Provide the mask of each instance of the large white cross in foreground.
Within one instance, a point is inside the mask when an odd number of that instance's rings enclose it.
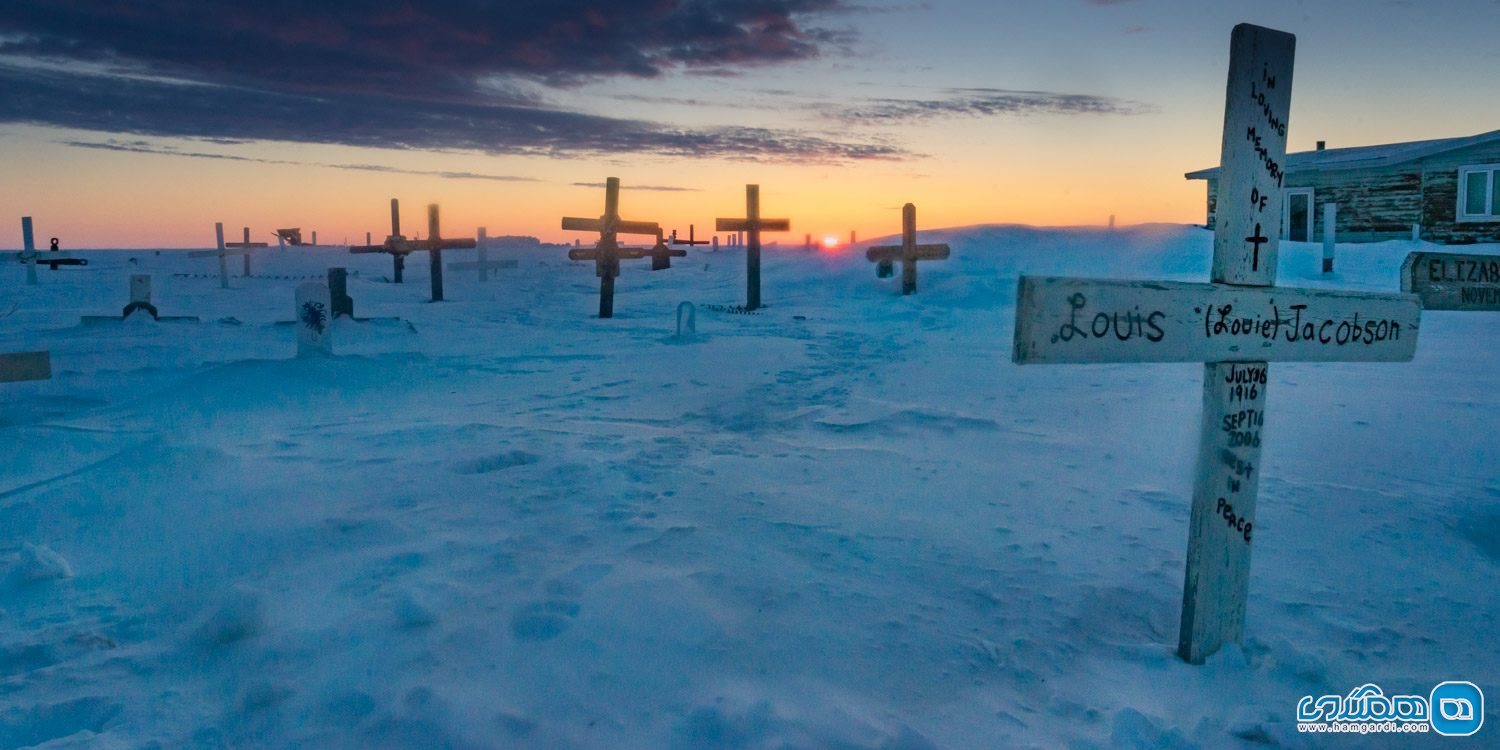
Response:
[[[1415,296],[1288,289],[1274,287],[1295,37],[1286,33],[1241,23],[1232,34],[1211,284],[1020,277],[1013,358],[1016,363],[1204,362],[1203,415],[1192,506],[1178,654],[1187,662],[1199,665],[1224,644],[1242,640],[1268,380],[1268,361],[1408,361],[1414,356],[1421,310]]]

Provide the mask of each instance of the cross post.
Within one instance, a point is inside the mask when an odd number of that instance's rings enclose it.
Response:
[[[217,250],[188,252],[188,258],[218,257],[221,282],[221,288],[229,289],[229,275],[227,264],[227,257],[233,255],[240,255],[245,256],[244,264],[245,276],[250,277],[250,265],[249,256],[256,245],[248,242],[248,227],[245,231],[246,241],[244,245],[237,243],[226,243],[224,239],[223,224],[220,222],[215,224],[216,242]]]
[[[391,202],[392,234],[380,245],[351,246],[349,251],[354,254],[387,253],[393,257],[393,274],[395,283],[402,283],[406,256],[412,253],[424,251],[429,252],[432,302],[444,301],[441,251],[445,249],[463,249],[476,247],[475,239],[443,239],[440,233],[439,204],[429,204],[428,209],[428,238],[424,240],[408,240],[400,232],[399,201],[393,198]]]
[[[742,218],[717,218],[716,223],[716,231],[746,232],[748,239],[746,250],[747,276],[747,310],[755,310],[761,308],[761,231],[774,231],[779,232],[790,231],[790,221],[786,219],[764,219],[760,215],[759,184],[746,184],[746,216]]]
[[[1018,364],[1108,362],[1203,362],[1204,372],[1199,450],[1190,517],[1178,655],[1190,664],[1201,664],[1224,645],[1242,640],[1248,594],[1251,539],[1260,532],[1255,522],[1270,361],[1410,361],[1415,351],[1422,310],[1415,296],[1275,287],[1279,238],[1257,228],[1280,227],[1287,123],[1291,94],[1295,36],[1243,23],[1233,29],[1222,145],[1218,219],[1214,233],[1211,284],[1020,277],[1013,358]]]
[[[916,221],[914,204],[908,203],[903,206],[903,227],[902,244],[898,246],[873,246],[867,249],[867,259],[878,264],[877,269],[887,271],[884,277],[889,277],[892,262],[899,259],[902,264],[902,295],[909,295],[915,293],[917,288],[917,261],[922,260],[940,260],[949,258],[951,248],[946,244],[933,244],[919,245],[916,241]]]
[[[600,238],[593,248],[575,247],[569,251],[569,258],[575,260],[594,260],[600,284],[599,318],[611,318],[613,314],[614,280],[619,274],[619,262],[623,259],[637,259],[645,257],[648,253],[645,249],[622,247],[618,244],[617,234],[651,235],[660,239],[661,231],[657,222],[629,221],[621,219],[619,213],[620,180],[610,176],[606,182],[605,213],[597,219],[563,217],[561,224],[563,230],[599,232]]]

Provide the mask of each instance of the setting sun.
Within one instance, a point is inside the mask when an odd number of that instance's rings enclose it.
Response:
[[[838,237],[830,235],[823,238],[823,246],[827,249],[831,249],[838,246]]]

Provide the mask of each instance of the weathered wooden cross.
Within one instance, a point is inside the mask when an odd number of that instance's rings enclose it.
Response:
[[[488,241],[486,228],[481,227],[477,230],[476,253],[476,261],[448,263],[448,271],[477,271],[480,282],[487,282],[490,270],[513,269],[518,267],[518,260],[510,259],[495,261],[489,261],[487,255]]]
[[[1232,34],[1212,275],[1210,284],[1020,277],[1013,358],[1016,363],[1204,362],[1201,434],[1192,504],[1178,653],[1187,663],[1200,664],[1227,643],[1242,640],[1270,361],[1409,361],[1415,352],[1421,309],[1415,296],[1275,288],[1279,233],[1262,231],[1280,226],[1282,180],[1295,44],[1294,35],[1241,23]]]
[[[0,354],[0,383],[42,380],[50,380],[52,376],[50,354],[47,350],[34,352],[8,353]]]
[[[611,318],[613,313],[614,280],[619,274],[619,261],[623,259],[638,259],[646,257],[649,253],[646,249],[622,247],[618,244],[617,234],[627,234],[661,236],[661,230],[656,222],[622,220],[619,215],[619,199],[620,183],[618,178],[611,177],[606,180],[605,213],[597,219],[563,217],[561,226],[563,230],[599,232],[600,238],[593,248],[575,247],[569,251],[569,258],[575,260],[594,260],[596,265],[596,274],[600,279],[599,318]]]
[[[1456,311],[1500,311],[1500,255],[1480,255],[1415,252],[1408,255],[1402,266],[1402,291],[1418,295],[1425,310]]]
[[[223,223],[216,223],[216,239],[217,249],[206,251],[193,251],[188,254],[189,258],[218,257],[221,282],[221,288],[229,289],[229,275],[227,263],[227,257],[235,255],[243,255],[243,264],[244,276],[248,278],[251,274],[250,257],[253,252],[254,246],[232,247],[224,242]],[[245,231],[245,240],[248,244],[248,227]]]
[[[695,240],[695,225],[690,224],[689,231],[689,238],[685,240],[678,239],[677,230],[672,230],[669,242],[673,245],[685,245],[689,246],[704,245],[710,244],[710,240]]]
[[[35,247],[32,217],[22,217],[23,251],[15,257],[21,262],[27,265],[27,285],[37,285],[36,265],[46,265],[55,272],[58,266],[63,265],[87,266],[88,259],[76,258],[58,249],[58,238],[52,238],[49,252],[45,255],[38,252]]]
[[[660,229],[658,229],[655,245],[645,251],[645,255],[650,256],[652,260],[651,271],[662,270],[671,268],[671,257],[686,257],[687,253],[685,250],[675,249],[670,247]]]
[[[761,231],[790,231],[790,221],[786,219],[766,219],[760,217],[759,185],[746,184],[746,218],[717,218],[716,223],[716,231],[746,232],[748,240],[746,247],[747,273],[747,310],[758,310],[761,305]]]
[[[893,262],[899,260],[902,264],[902,295],[910,295],[917,290],[917,261],[922,260],[943,260],[951,256],[948,244],[930,244],[918,245],[916,241],[916,221],[914,204],[908,203],[903,206],[903,227],[902,244],[898,246],[873,246],[867,249],[867,259],[877,263],[877,275],[881,278],[889,278],[893,272]]]
[[[439,302],[444,300],[441,251],[445,249],[459,249],[476,248],[476,239],[443,239],[440,232],[439,209],[438,204],[429,204],[428,209],[428,238],[424,240],[408,240],[400,234],[399,204],[397,199],[391,199],[392,234],[381,244],[349,247],[353,254],[390,253],[394,259],[394,283],[402,283],[402,274],[405,263],[405,256],[415,252],[425,251],[429,253],[431,281],[431,301]]]

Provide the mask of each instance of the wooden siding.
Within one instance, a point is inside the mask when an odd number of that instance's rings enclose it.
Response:
[[[1462,244],[1478,242],[1500,242],[1500,222],[1455,222],[1458,195],[1457,172],[1461,166],[1500,163],[1500,143],[1490,143],[1445,153],[1422,160],[1380,169],[1302,171],[1288,173],[1285,188],[1313,188],[1314,212],[1312,241],[1321,241],[1323,226],[1322,205],[1331,201],[1338,205],[1336,236],[1337,242],[1371,242],[1410,238],[1412,224],[1422,224],[1422,240],[1444,244]],[[1208,179],[1206,227],[1213,229],[1216,208],[1217,179]]]

